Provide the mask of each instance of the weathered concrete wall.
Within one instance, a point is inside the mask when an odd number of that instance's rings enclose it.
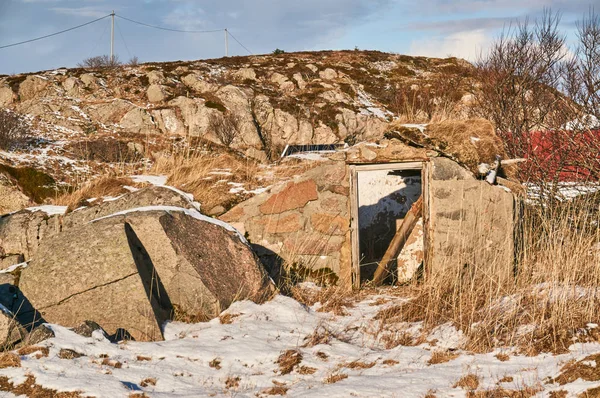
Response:
[[[456,163],[446,158],[433,158],[432,163],[429,190],[430,220],[430,244],[428,272],[437,272],[449,267],[484,267],[491,272],[509,275],[513,271],[514,255],[514,231],[515,227],[514,214],[515,205],[513,194],[497,186],[493,186],[484,181],[479,181]]]

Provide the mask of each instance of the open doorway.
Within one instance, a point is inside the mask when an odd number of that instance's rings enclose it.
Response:
[[[422,162],[409,162],[371,165],[351,165],[352,185],[352,211],[353,215],[352,242],[354,284],[356,288],[373,279],[376,270],[408,212],[423,194],[424,183]],[[398,255],[389,263],[387,283],[403,282],[412,278],[421,266],[424,258],[424,235],[423,218],[420,217]]]

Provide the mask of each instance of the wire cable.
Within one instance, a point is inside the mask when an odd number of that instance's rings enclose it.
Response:
[[[246,47],[228,30],[229,31],[227,31],[230,36],[242,47],[251,55],[253,55],[253,53]]]
[[[127,45],[121,30],[118,23],[115,21],[117,23],[115,23],[120,36],[126,49],[128,54],[129,54],[130,59],[134,58],[133,57]]]
[[[102,41],[108,29],[108,25],[107,24],[104,28],[102,33],[99,39],[95,44],[88,56],[89,59],[99,46],[99,45]]]
[[[107,18],[111,16],[111,14],[105,16],[83,24],[51,34],[23,41],[7,45],[0,46],[0,49],[2,49],[16,46],[36,41],[55,36],[77,29],[81,28]]]
[[[116,17],[120,18],[133,23],[144,26],[156,29],[167,31],[185,33],[208,33],[221,32],[225,30],[223,29],[209,30],[181,30],[162,27],[154,25],[152,25],[137,21],[115,14]]]

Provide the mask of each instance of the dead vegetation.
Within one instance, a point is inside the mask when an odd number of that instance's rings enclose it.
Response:
[[[168,156],[157,158],[151,172],[158,174],[164,174],[168,176],[167,184],[193,194],[195,199],[202,204],[203,210],[209,211],[217,206],[221,206],[226,210],[254,195],[248,192],[260,187],[265,183],[258,180],[260,165],[255,161],[233,153],[225,152],[198,152],[190,150],[172,154]]]
[[[4,353],[0,353],[0,369],[2,369],[12,367],[20,367],[21,365],[20,357],[16,354],[11,352],[2,352]]]
[[[428,362],[429,365],[433,365],[443,363],[445,363],[455,359],[458,358],[459,354],[458,353],[454,353],[447,351],[439,351],[439,350],[433,352]]]
[[[479,386],[479,377],[476,375],[471,373],[462,377],[457,381],[453,387],[455,388],[459,387],[463,389],[471,391],[476,390]]]
[[[70,193],[67,193],[55,199],[54,203],[58,205],[68,206],[69,212],[82,206],[91,206],[89,199],[100,199],[107,197],[115,197],[130,192],[123,186],[133,186],[135,185],[131,179],[127,177],[121,177],[105,176],[85,183],[82,187]]]
[[[381,329],[382,333],[401,322],[424,322],[424,334],[442,324],[451,323],[464,333],[467,338],[466,348],[476,352],[488,352],[496,347],[515,346],[528,355],[535,355],[541,352],[566,352],[575,341],[586,342],[599,341],[600,333],[586,326],[596,319],[600,304],[597,293],[600,277],[596,264],[600,263],[600,253],[597,249],[600,236],[596,226],[600,219],[600,209],[589,204],[595,200],[592,195],[575,201],[544,207],[525,207],[522,217],[523,240],[518,242],[517,269],[507,269],[505,265],[479,262],[482,255],[457,251],[456,258],[462,257],[459,264],[449,260],[432,268],[423,281],[402,289],[410,300],[395,306],[385,308],[374,318],[382,322]],[[475,234],[485,239],[487,232],[483,230]],[[509,359],[502,354],[498,360]],[[409,344],[408,338],[401,343]]]
[[[15,395],[39,398],[80,398],[83,396],[78,392],[60,392],[42,387],[36,383],[36,379],[32,376],[28,375],[24,383],[16,385],[9,381],[8,377],[0,377],[0,391],[10,392]]]
[[[279,366],[279,374],[284,375],[288,374],[292,372],[296,366],[300,364],[303,358],[302,353],[298,350],[287,350],[282,352],[278,358],[276,362]]]

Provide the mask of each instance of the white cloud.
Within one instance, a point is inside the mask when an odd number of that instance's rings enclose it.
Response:
[[[442,57],[453,56],[463,58],[471,61],[476,60],[480,53],[485,51],[489,46],[493,40],[491,37],[487,36],[485,30],[479,28],[478,30],[464,31],[455,33],[445,36],[437,36],[428,38],[418,39],[411,42],[410,51],[411,55],[416,55],[434,57]]]
[[[78,8],[62,7],[54,7],[49,10],[59,14],[75,16],[79,17],[98,18],[102,17],[108,14],[107,10],[102,10],[95,7],[82,7]]]

